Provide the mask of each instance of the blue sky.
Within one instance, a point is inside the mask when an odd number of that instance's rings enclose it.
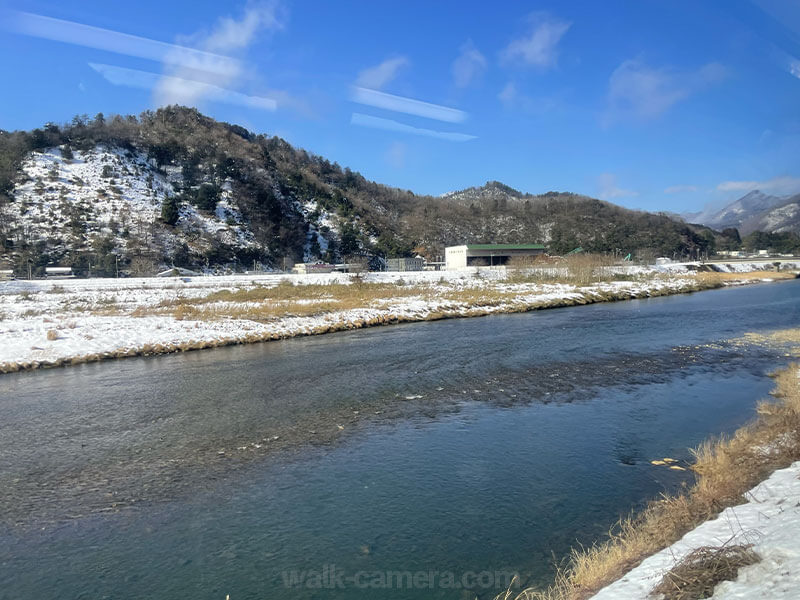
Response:
[[[800,192],[800,3],[796,0],[676,0],[537,2],[315,2],[304,0],[273,2],[143,1],[136,3],[41,1],[0,3],[0,69],[5,90],[0,96],[0,129],[31,129],[49,121],[66,122],[76,114],[137,113],[169,102],[191,105],[214,117],[282,138],[383,183],[431,195],[497,180],[527,192],[572,191],[647,210],[691,211],[725,203],[755,188],[777,194]]]

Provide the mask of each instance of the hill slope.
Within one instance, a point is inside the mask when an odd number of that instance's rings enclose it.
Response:
[[[743,236],[756,231],[776,232],[789,231],[800,232],[800,222],[794,209],[784,207],[790,204],[796,204],[800,198],[794,197],[769,195],[757,190],[750,192],[719,210],[712,210],[682,215],[683,219],[719,230],[727,228],[737,228]]]
[[[439,197],[423,196],[371,182],[351,170],[292,146],[279,138],[253,134],[243,128],[209,119],[192,108],[169,107],[135,117],[76,117],[69,125],[50,125],[28,132],[0,132],[0,232],[5,260],[21,273],[52,263],[72,264],[78,271],[112,275],[117,265],[140,275],[171,264],[193,268],[248,267],[255,261],[281,267],[285,260],[338,259],[355,254],[386,256],[421,252],[431,257],[440,256],[447,245],[483,242],[545,242],[555,254],[580,246],[589,250],[654,255],[688,255],[713,249],[715,237],[711,231],[671,220],[665,216],[629,210],[599,200],[567,193],[524,194],[497,182]]]
[[[742,233],[747,234],[757,231],[762,231],[770,233],[785,233],[789,232],[800,233],[800,193],[785,199],[782,203],[767,209],[745,220],[742,224]]]

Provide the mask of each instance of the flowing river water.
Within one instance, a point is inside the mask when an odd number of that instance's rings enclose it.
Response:
[[[727,343],[738,335],[800,326],[800,280],[661,298],[469,319],[413,324],[167,356],[132,359],[0,376],[0,598],[17,600],[158,598],[204,600],[371,598],[493,598],[515,572],[527,585],[545,582],[572,546],[600,538],[619,516],[691,481],[690,473],[651,465],[650,460],[666,456],[690,461],[689,448],[713,434],[733,431],[754,415],[755,403],[772,389],[768,373],[790,360],[778,350]]]

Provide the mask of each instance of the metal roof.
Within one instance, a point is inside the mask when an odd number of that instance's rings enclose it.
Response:
[[[466,247],[470,250],[534,250],[545,249],[545,246],[540,244],[467,244]]]

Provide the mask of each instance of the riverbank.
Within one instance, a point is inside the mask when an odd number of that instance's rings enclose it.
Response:
[[[465,272],[378,273],[361,276],[338,274],[295,277],[281,275],[153,279],[33,281],[13,281],[0,285],[0,373],[97,361],[106,359],[169,353],[311,335],[397,323],[480,316],[693,292],[725,286],[796,277],[792,272],[666,273],[637,267],[627,271],[609,271],[592,284],[570,282],[569,274],[494,270]]]
[[[546,590],[529,590],[505,596],[522,600],[644,600],[650,597],[668,600],[756,598],[794,598],[800,585],[800,365],[795,364],[775,374],[774,400],[759,402],[756,419],[727,438],[708,441],[694,451],[695,461],[691,468],[696,474],[696,483],[681,495],[664,497],[649,504],[644,511],[620,522],[611,532],[609,539],[590,548],[574,550],[567,566],[558,572],[554,586]],[[800,328],[747,336],[729,342],[734,345],[761,345],[781,349],[786,356],[800,357]],[[671,458],[653,461],[662,468],[670,468]]]

